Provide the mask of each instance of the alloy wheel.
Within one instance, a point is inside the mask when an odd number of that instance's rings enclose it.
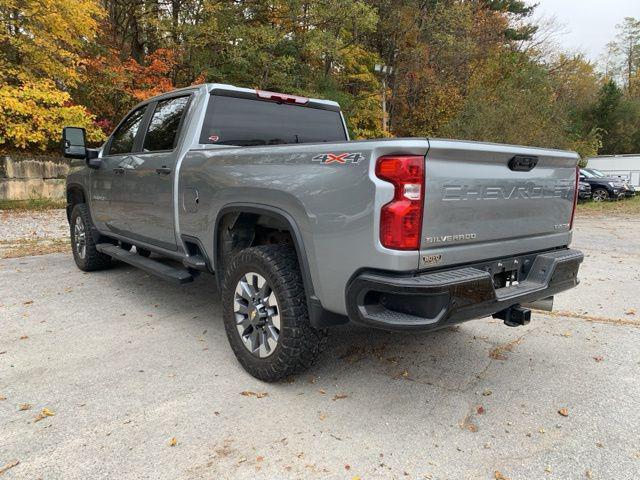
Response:
[[[608,198],[608,194],[605,190],[599,189],[594,192],[593,193],[593,199],[594,201],[599,202],[606,201]]]
[[[77,216],[74,225],[74,243],[76,254],[83,260],[86,256],[86,252],[87,248],[86,241],[86,232],[84,223],[81,216]]]
[[[256,357],[265,358],[273,354],[277,346],[281,328],[279,307],[274,291],[263,276],[254,272],[249,272],[242,276],[236,286],[234,297],[234,311],[236,327],[244,346]]]

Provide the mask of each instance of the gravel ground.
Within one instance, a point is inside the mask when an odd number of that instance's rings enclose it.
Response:
[[[31,211],[22,211],[0,210],[0,241],[13,241],[21,239],[31,240],[34,239],[58,239],[68,237],[69,229],[64,209],[55,209],[53,210]]]
[[[30,255],[38,255],[66,251],[69,243],[69,229],[64,208],[55,210],[24,211],[0,210],[0,258],[19,257]]]
[[[328,349],[318,366],[291,381],[273,385],[264,384],[247,375],[234,359],[224,333],[213,279],[205,275],[189,286],[174,286],[125,265],[88,275],[78,271],[68,253],[0,260],[0,399],[0,468],[9,467],[3,478],[88,479],[312,478],[511,479],[637,479],[640,475],[640,270],[640,221],[578,219],[574,245],[586,253],[581,286],[558,297],[555,315],[537,314],[529,326],[512,330],[489,318],[430,334],[393,334],[347,326],[332,331]]]

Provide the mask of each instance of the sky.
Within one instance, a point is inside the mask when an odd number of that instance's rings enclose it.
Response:
[[[597,61],[605,51],[605,47],[616,35],[616,25],[622,23],[623,19],[628,16],[640,19],[640,0],[528,0],[529,4],[538,3],[537,16],[555,17],[558,23],[563,26],[563,33],[558,36],[558,43],[565,48],[571,50],[578,50],[584,52],[590,60]]]

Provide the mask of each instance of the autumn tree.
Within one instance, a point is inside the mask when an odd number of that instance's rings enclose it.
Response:
[[[94,36],[101,10],[95,0],[0,0],[0,87],[0,147],[5,148],[21,148],[34,147],[44,150],[52,148],[56,143],[62,127],[69,122],[87,128],[90,140],[98,140],[101,136],[100,130],[93,125],[93,117],[85,108],[74,104],[67,90],[79,83],[81,77],[77,67],[86,41]]]

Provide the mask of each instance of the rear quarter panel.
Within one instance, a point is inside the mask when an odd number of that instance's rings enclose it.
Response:
[[[181,233],[200,238],[210,259],[214,257],[214,226],[219,211],[228,206],[247,203],[280,209],[293,217],[301,233],[307,255],[314,291],[326,309],[338,313],[346,313],[345,292],[346,283],[356,271],[364,267],[400,271],[413,271],[419,266],[419,252],[398,252],[385,249],[379,242],[379,210],[393,195],[393,186],[376,178],[374,174],[375,160],[380,156],[400,153],[404,154],[425,155],[428,149],[428,141],[424,139],[386,140],[260,147],[224,148],[188,151],[181,165],[179,183],[179,220]],[[323,162],[312,160],[319,154],[345,154],[362,154],[362,159],[357,163]],[[196,207],[190,200],[196,191],[199,199]]]

